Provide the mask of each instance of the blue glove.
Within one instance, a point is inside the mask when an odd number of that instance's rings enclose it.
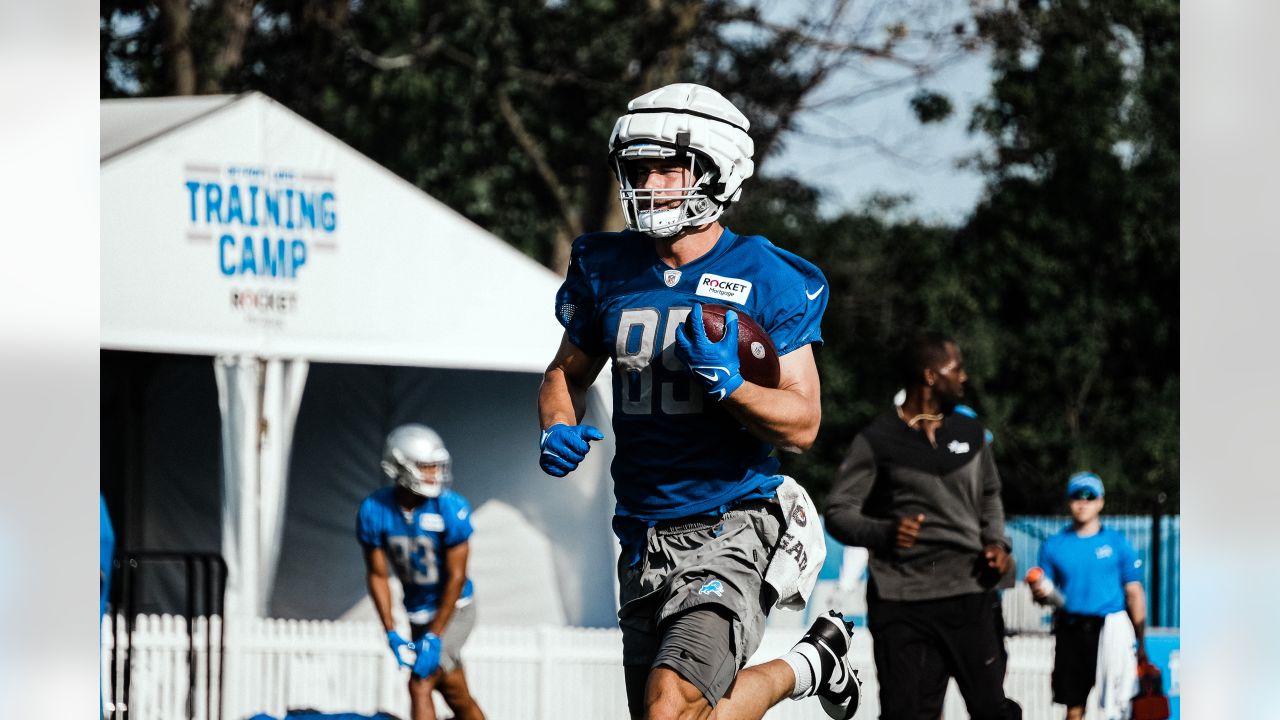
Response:
[[[392,652],[401,667],[411,667],[411,664],[404,659],[400,654],[400,649],[406,647],[413,651],[415,645],[403,639],[396,631],[392,630],[387,632],[387,638]]]
[[[717,400],[724,400],[743,384],[738,355],[738,314],[731,310],[725,314],[725,336],[718,342],[713,342],[706,336],[701,304],[695,304],[686,321],[675,334],[675,353],[703,383],[707,392]]]
[[[560,423],[543,431],[540,440],[540,466],[547,474],[557,477],[562,477],[573,471],[584,458],[590,449],[589,441],[604,439],[604,435],[596,428],[590,425],[570,426]]]
[[[414,643],[418,650],[417,658],[413,666],[412,675],[423,678],[428,677],[438,669],[442,652],[442,642],[440,637],[431,632],[427,632]]]

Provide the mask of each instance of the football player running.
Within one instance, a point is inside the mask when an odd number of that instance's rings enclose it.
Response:
[[[483,720],[484,716],[469,691],[459,654],[476,621],[472,582],[467,578],[468,540],[472,532],[469,503],[451,488],[451,458],[440,437],[431,429],[419,424],[407,424],[392,430],[386,440],[381,468],[396,484],[375,491],[362,502],[357,516],[357,536],[364,551],[368,591],[387,634],[390,649],[400,666],[411,668],[409,687],[413,720],[435,720],[432,690],[438,690],[459,720]],[[412,643],[398,634],[392,614],[389,575],[393,570],[404,589],[404,604],[411,627]]]
[[[827,302],[826,280],[816,266],[758,236],[738,235],[719,223],[720,214],[737,198],[754,169],[748,119],[717,91],[695,84],[673,84],[635,98],[613,128],[608,153],[619,183],[626,231],[584,234],[574,242],[568,274],[556,297],[556,315],[566,331],[540,386],[541,468],[557,478],[574,470],[604,433],[581,422],[586,394],[607,359],[612,359],[615,515],[612,525],[621,543],[619,616],[628,702],[631,718],[759,718],[782,699],[818,696],[831,717],[851,718],[858,705],[859,682],[847,658],[852,630],[838,615],[820,618],[791,652],[776,660],[743,669],[760,642],[767,614],[780,595],[764,578],[791,518],[806,526],[805,513],[783,514],[779,497],[796,484],[780,474],[775,447],[799,453],[812,445],[820,423],[820,385],[812,347],[821,343],[820,321]],[[701,302],[724,304],[755,319],[770,335],[780,356],[781,381],[776,389],[745,382],[739,370],[737,312],[727,312],[724,338],[712,343],[702,330]]]

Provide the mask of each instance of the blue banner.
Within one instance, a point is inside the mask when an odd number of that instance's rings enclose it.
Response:
[[[1169,700],[1170,710],[1170,720],[1178,720],[1180,716],[1180,632],[1155,629],[1147,632],[1145,642],[1149,661],[1161,670],[1164,691]]]

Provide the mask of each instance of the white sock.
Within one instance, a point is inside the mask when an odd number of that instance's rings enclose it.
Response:
[[[809,696],[818,680],[817,674],[821,669],[821,663],[817,648],[813,644],[805,642],[799,644],[780,658],[790,666],[796,679],[794,688],[790,696],[791,699],[799,699]]]

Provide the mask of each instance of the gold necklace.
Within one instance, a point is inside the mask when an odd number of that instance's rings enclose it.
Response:
[[[911,429],[915,429],[915,425],[920,422],[927,421],[940,422],[944,419],[944,415],[940,413],[933,414],[923,413],[914,416],[908,420],[903,410],[902,406],[896,406],[897,414]]]

